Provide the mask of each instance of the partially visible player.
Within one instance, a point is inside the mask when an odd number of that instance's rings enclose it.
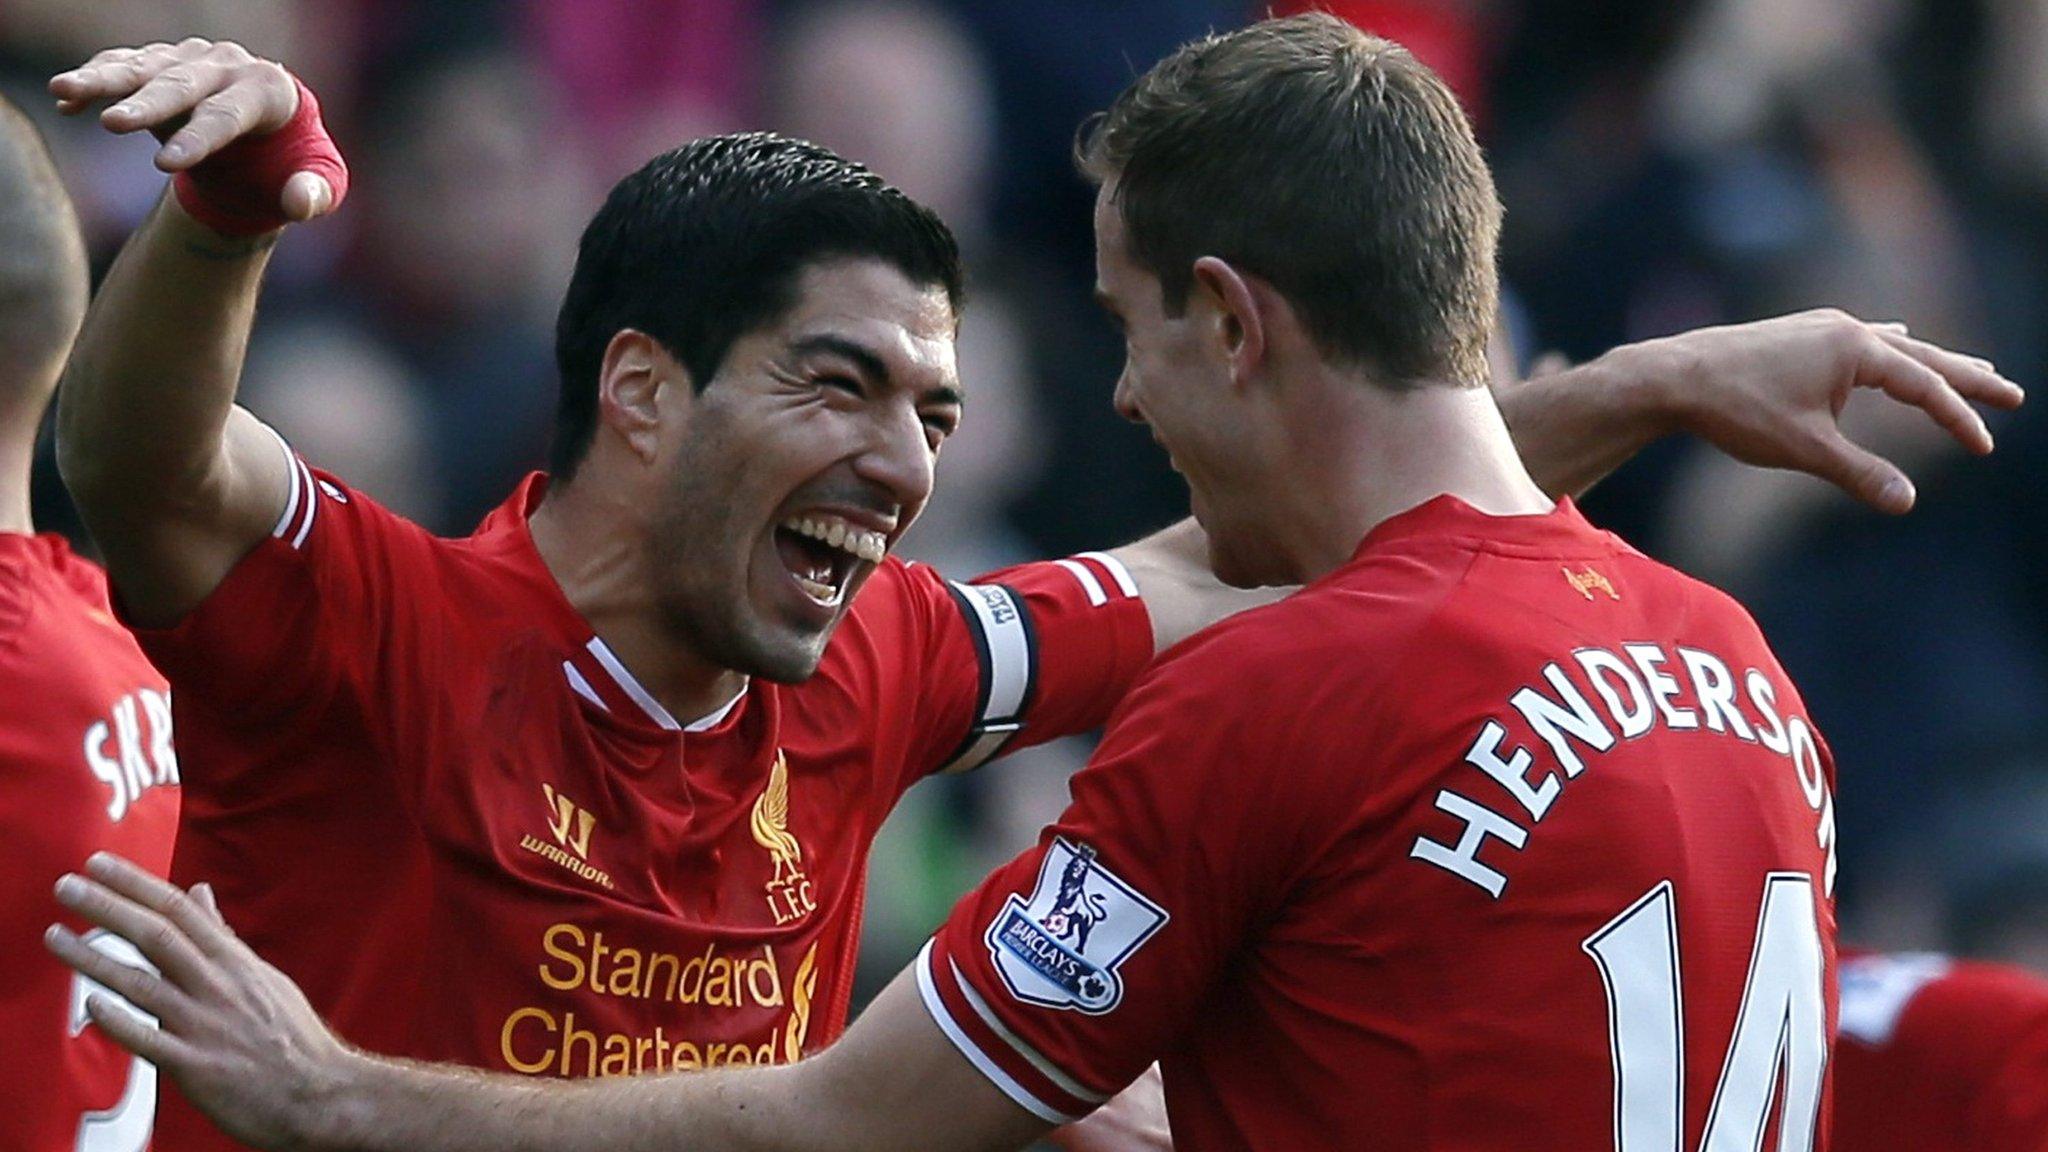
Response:
[[[78,853],[105,847],[167,866],[178,810],[178,767],[171,741],[170,706],[165,684],[110,613],[104,576],[55,534],[35,534],[30,515],[30,469],[39,425],[86,306],[89,270],[77,222],[39,133],[17,108],[0,99],[0,841],[8,856],[0,891],[0,1146],[21,1152],[133,1152],[149,1141],[156,1104],[156,1069],[123,1051],[90,1026],[82,1008],[90,982],[36,956],[29,946],[54,909],[40,885],[74,866]],[[97,932],[94,943],[133,957],[127,945]]]
[[[927,949],[831,1050],[796,1067],[576,1086],[532,1084],[366,1058],[335,1043],[289,985],[177,889],[104,857],[61,887],[67,905],[153,948],[166,980],[121,967],[53,931],[58,953],[159,1012],[161,1033],[100,1010],[103,1024],[163,1066],[231,1131],[265,1146],[411,1149],[1013,1148],[1107,1100],[1158,1059],[1178,1147],[1573,1150],[1822,1149],[1834,1004],[1834,768],[1793,687],[1740,606],[1598,531],[1531,481],[1486,385],[1499,205],[1470,128],[1443,84],[1399,48],[1328,18],[1304,16],[1193,43],[1137,80],[1091,133],[1083,156],[1097,180],[1098,294],[1127,333],[1118,408],[1149,425],[1187,477],[1216,572],[1234,585],[1305,584],[1287,600],[1238,615],[1162,656],[1120,706],[1066,813],[1038,844],[964,900]]]
[[[1849,955],[1842,961],[1840,1027],[1835,1057],[1834,1152],[2041,1152],[2048,1147],[2048,980],[2021,968],[1923,954]]]

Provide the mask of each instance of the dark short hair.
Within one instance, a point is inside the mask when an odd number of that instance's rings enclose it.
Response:
[[[47,400],[51,371],[67,352],[85,309],[88,290],[87,258],[79,225],[42,135],[18,107],[0,97],[0,405],[25,398],[39,414]]]
[[[597,424],[597,384],[605,349],[619,330],[633,328],[656,338],[688,370],[695,390],[709,385],[736,339],[786,313],[795,303],[796,282],[805,269],[833,258],[874,258],[895,266],[915,285],[943,287],[956,313],[963,302],[963,276],[957,242],[939,217],[864,167],[815,145],[766,132],[705,137],[664,153],[618,183],[582,235],[577,263],[559,314],[555,343],[561,390],[550,469],[558,479],[569,479],[587,452]]]
[[[1403,48],[1322,13],[1270,20],[1187,44],[1138,79],[1080,133],[1075,153],[1084,173],[1098,183],[1111,183],[1133,258],[1161,281],[1166,308],[1177,316],[1185,306],[1197,258],[1214,255],[1270,283],[1294,306],[1323,354],[1359,364],[1393,388],[1434,380],[1479,386],[1487,380],[1485,349],[1497,303],[1496,253],[1501,210],[1491,177],[1466,117],[1444,83]]]

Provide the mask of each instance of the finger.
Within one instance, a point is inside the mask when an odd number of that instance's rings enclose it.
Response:
[[[150,1016],[175,1021],[189,1019],[190,1000],[182,991],[149,970],[120,960],[106,952],[93,947],[74,932],[61,925],[52,925],[45,933],[46,948],[75,971],[122,997]]]
[[[193,167],[235,140],[249,133],[261,117],[261,108],[245,94],[222,92],[205,100],[194,109],[187,123],[166,139],[156,156],[156,164],[162,171],[175,172]]]
[[[220,910],[213,890],[209,882],[199,882],[188,891],[196,903],[211,916],[225,924],[225,920]]]
[[[1992,437],[1983,419],[1941,374],[1919,360],[1897,349],[1887,340],[1880,340],[1858,365],[1856,385],[1879,389],[1896,400],[1920,408],[1968,450],[1979,455],[1990,453],[1993,447]]]
[[[1569,358],[1563,351],[1551,350],[1540,355],[1531,363],[1527,376],[1528,380],[1553,375],[1568,369],[1572,366]]]
[[[1916,489],[1909,477],[1892,462],[1854,443],[1831,427],[1813,445],[1809,459],[1794,462],[1795,466],[1835,484],[1859,500],[1886,514],[1900,515],[1910,511],[1917,498]]]
[[[134,49],[121,48],[101,52],[88,62],[77,67],[51,76],[47,82],[46,89],[56,100],[59,114],[70,115],[82,111],[101,95],[96,74],[96,66],[125,59],[134,53]]]
[[[87,1013],[100,1030],[125,1049],[149,1061],[160,1069],[175,1074],[192,1066],[196,1053],[188,1044],[142,1018],[133,1011],[118,1004],[112,997],[96,993],[88,996],[86,1002]]]
[[[159,71],[138,88],[102,113],[101,122],[108,130],[120,133],[155,128],[192,113],[198,105],[221,89],[227,82],[229,73],[220,64],[207,60],[194,60],[175,64]]]
[[[1990,360],[1941,348],[1937,345],[1901,334],[1879,333],[1891,347],[1919,361],[1944,376],[1959,393],[1969,400],[2008,410],[2019,407],[2025,398],[2025,391],[2019,384],[2002,376]]]
[[[205,914],[184,890],[113,853],[97,852],[87,859],[86,874],[112,894],[129,902],[146,912],[160,917],[203,953],[216,954],[233,939],[219,919]]]
[[[137,49],[112,50],[119,55],[104,53],[92,62],[58,78],[64,81],[58,94],[86,104],[101,100],[124,100],[167,70],[179,65],[184,58],[179,49],[168,44],[156,43]]]
[[[208,962],[188,935],[171,921],[131,899],[83,877],[67,875],[59,880],[56,890],[58,902],[91,923],[124,938],[137,947],[167,978],[183,987],[203,986]]]
[[[303,222],[325,215],[332,210],[334,198],[331,186],[325,178],[311,171],[302,171],[291,175],[281,193],[281,208],[288,219]]]
[[[62,100],[87,101],[125,94],[141,84],[146,77],[135,65],[144,54],[168,49],[168,45],[159,43],[142,48],[113,48],[101,51],[81,65],[53,76],[48,85],[51,94]],[[111,89],[122,88],[117,94]]]

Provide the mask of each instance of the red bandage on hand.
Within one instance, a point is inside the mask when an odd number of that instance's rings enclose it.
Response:
[[[298,172],[309,171],[324,178],[332,191],[331,209],[340,205],[348,189],[348,167],[321,120],[318,101],[310,89],[294,77],[298,93],[298,109],[288,122],[270,133],[238,139],[190,169],[176,174],[172,184],[180,206],[195,220],[227,236],[250,236],[272,231],[292,222],[283,212],[281,197],[287,181]]]

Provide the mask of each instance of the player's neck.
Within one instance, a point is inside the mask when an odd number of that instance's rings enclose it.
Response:
[[[33,440],[15,442],[11,439],[0,444],[0,533],[30,534],[34,532],[30,500]]]
[[[1300,481],[1283,500],[1292,539],[1287,546],[1305,580],[1313,580],[1348,562],[1363,538],[1382,522],[1440,496],[1450,494],[1483,513],[1499,516],[1534,515],[1551,511],[1554,503],[1529,477],[1491,395],[1486,390],[1431,386],[1398,393],[1377,389],[1352,393],[1302,419],[1292,435],[1294,468]]]
[[[655,586],[625,509],[605,500],[594,485],[564,485],[552,489],[528,521],[535,548],[571,606],[579,613],[641,686],[683,724],[713,713],[732,701],[747,684],[746,675],[699,657],[664,621],[649,592]]]

